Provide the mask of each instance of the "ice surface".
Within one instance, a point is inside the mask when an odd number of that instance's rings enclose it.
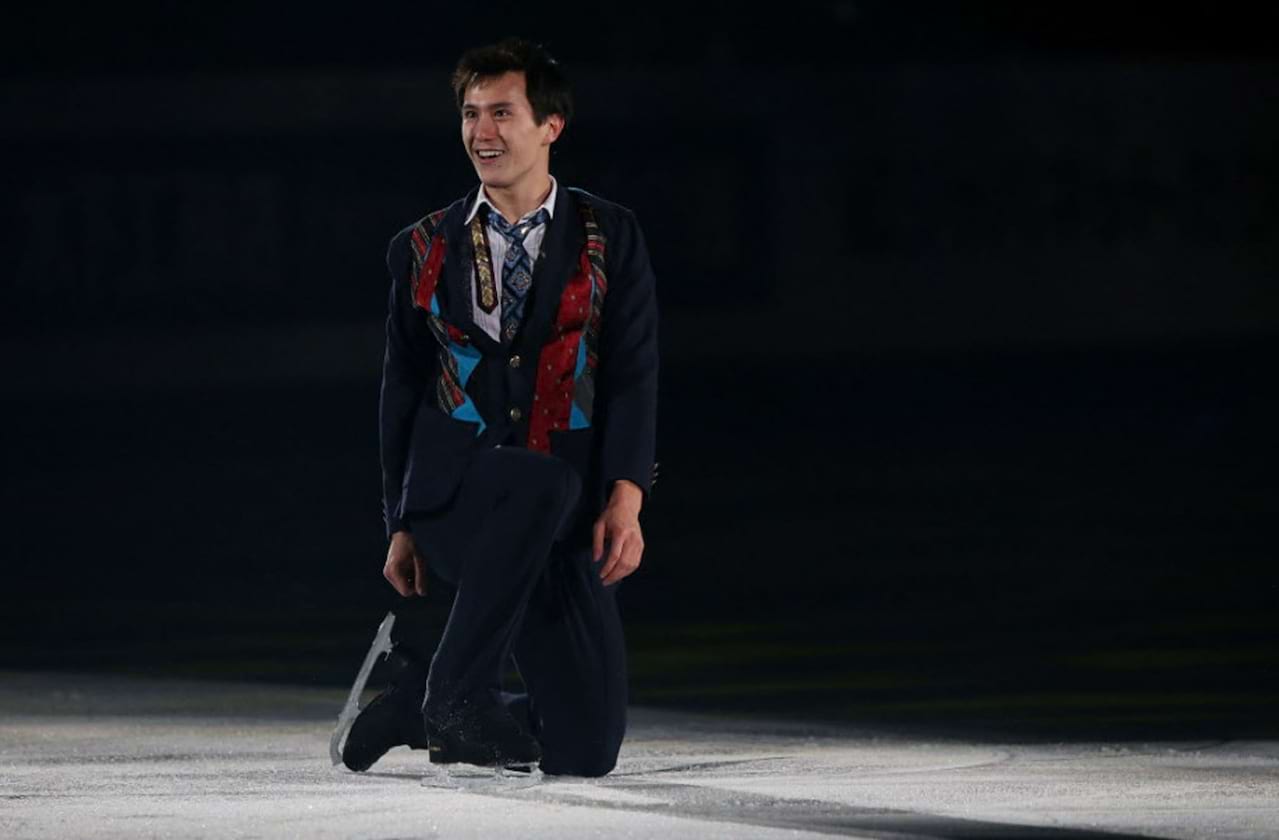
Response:
[[[62,674],[0,673],[0,836],[7,838],[180,836],[185,837],[373,837],[668,838],[893,837],[913,836],[1279,838],[1279,744],[1270,741],[1210,742],[1006,744],[911,738],[873,731],[636,709],[617,769],[605,778],[589,779],[428,764],[425,752],[398,748],[363,775],[329,764],[327,739],[343,698],[340,690]]]

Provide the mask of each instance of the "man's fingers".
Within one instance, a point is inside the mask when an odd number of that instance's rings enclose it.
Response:
[[[593,552],[592,557],[594,562],[599,562],[603,552],[606,529],[605,521],[602,518],[596,521],[593,530]]]
[[[414,568],[414,580],[415,590],[417,595],[422,596],[426,596],[426,572],[424,559],[416,550],[413,554]]]
[[[610,574],[601,580],[605,586],[610,585],[633,573],[640,563],[643,547],[642,538],[635,536],[626,541],[621,558]]]
[[[402,597],[410,597],[415,594],[424,594],[426,582],[425,581],[424,564],[415,545],[401,541],[394,542],[389,550],[383,573],[385,578]]]
[[[388,563],[384,570],[384,576],[386,579],[401,596],[408,597],[413,589],[398,568]]]
[[[602,580],[608,577],[621,560],[623,550],[626,540],[626,532],[622,532],[613,534],[610,549],[607,558],[599,574]]]

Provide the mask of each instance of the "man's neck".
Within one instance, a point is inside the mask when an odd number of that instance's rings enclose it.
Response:
[[[549,174],[544,174],[540,179],[531,179],[528,185],[522,183],[503,188],[497,188],[486,185],[483,188],[489,200],[509,223],[514,223],[545,202],[550,193],[552,185]]]

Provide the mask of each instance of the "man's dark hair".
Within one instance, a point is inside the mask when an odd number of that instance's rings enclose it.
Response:
[[[567,125],[573,114],[573,100],[569,84],[559,64],[543,46],[520,38],[508,37],[497,43],[473,48],[464,53],[452,75],[451,82],[458,109],[462,107],[467,89],[478,80],[498,77],[510,71],[523,72],[526,84],[526,92],[536,123],[541,126],[550,114],[559,114]]]

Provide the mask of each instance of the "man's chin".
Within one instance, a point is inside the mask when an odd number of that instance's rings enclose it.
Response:
[[[484,186],[492,188],[506,188],[511,185],[512,179],[508,176],[488,171],[477,171],[478,176]]]

